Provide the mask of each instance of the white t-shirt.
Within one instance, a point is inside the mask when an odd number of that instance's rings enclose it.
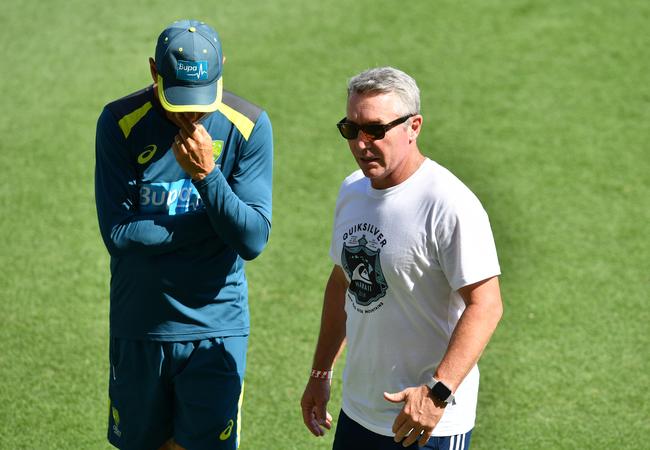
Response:
[[[488,217],[478,199],[465,185],[446,169],[427,158],[414,174],[401,184],[384,190],[375,190],[359,169],[343,182],[338,196],[330,255],[335,263],[343,268],[350,283],[345,302],[348,349],[343,377],[343,409],[348,416],[366,428],[381,435],[393,436],[392,425],[403,404],[393,404],[383,399],[383,392],[394,393],[429,381],[447,349],[450,337],[465,306],[457,290],[461,287],[501,274]],[[465,433],[474,427],[479,376],[476,365],[455,392],[457,405],[449,405],[433,434],[443,436]]]

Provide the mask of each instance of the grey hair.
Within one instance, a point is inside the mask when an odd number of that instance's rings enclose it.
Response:
[[[380,94],[395,93],[400,99],[404,110],[402,114],[419,114],[420,110],[420,91],[414,79],[403,71],[388,66],[369,69],[351,78],[348,83],[348,99],[354,94]]]

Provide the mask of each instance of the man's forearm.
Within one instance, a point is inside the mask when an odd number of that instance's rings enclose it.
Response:
[[[228,243],[244,260],[252,260],[261,253],[268,241],[271,227],[270,220],[270,209],[267,213],[269,218],[264,215],[261,210],[253,207],[242,200],[234,193],[221,172],[217,168],[202,180],[194,182],[206,207],[206,211],[214,229],[224,241]],[[270,178],[264,188],[265,196],[260,194],[260,198],[271,196]],[[265,202],[260,199],[260,203],[265,203],[270,208],[270,198]]]
[[[162,215],[132,216],[120,223],[112,226],[108,223],[102,222],[100,213],[100,231],[111,256],[123,256],[134,253],[148,255],[154,255],[166,253],[190,245],[196,244],[212,236],[216,237],[206,213],[201,211],[172,216]]]
[[[346,314],[344,309],[345,295],[347,287],[347,282],[343,273],[340,267],[335,266],[328,281],[325,291],[323,308],[321,318],[321,322],[320,331],[313,362],[313,368],[320,370],[327,370],[331,368],[344,347],[346,332]]]
[[[477,362],[488,343],[502,315],[502,304],[499,289],[498,278],[494,277],[490,279],[459,290],[467,305],[452,334],[448,348],[434,375],[438,379],[443,381],[454,392]]]

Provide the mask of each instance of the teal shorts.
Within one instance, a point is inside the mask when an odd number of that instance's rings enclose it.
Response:
[[[122,450],[156,450],[172,437],[180,445],[188,449],[237,449],[239,442],[240,418],[248,337],[244,336],[220,337],[188,342],[171,342],[141,341],[112,338],[110,344],[109,414],[108,439],[111,444]]]

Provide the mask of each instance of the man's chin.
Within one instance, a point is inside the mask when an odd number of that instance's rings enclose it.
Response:
[[[379,166],[375,163],[371,163],[371,165],[362,164],[360,167],[364,175],[368,178],[372,179],[376,178],[380,178],[384,173],[383,168]]]

